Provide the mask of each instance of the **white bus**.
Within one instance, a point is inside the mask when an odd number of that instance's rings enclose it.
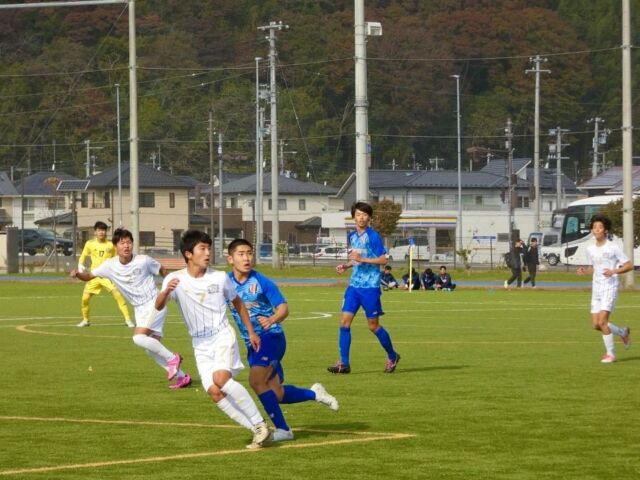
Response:
[[[557,255],[560,262],[572,265],[584,265],[587,263],[586,252],[586,248],[595,242],[589,228],[591,217],[599,212],[603,206],[621,199],[622,195],[607,195],[603,196],[596,196],[572,202],[567,208],[561,231],[561,245],[555,248],[558,250]],[[634,248],[634,265],[637,265],[640,258],[640,248]],[[622,239],[613,235],[612,240],[619,244],[622,249]],[[548,250],[548,254],[552,253]]]

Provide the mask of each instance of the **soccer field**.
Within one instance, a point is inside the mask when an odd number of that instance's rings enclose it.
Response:
[[[329,374],[325,368],[337,360],[337,324],[343,289],[331,287],[283,288],[292,312],[285,324],[289,348],[284,362],[286,382],[306,387],[319,381],[340,401],[340,411],[334,412],[316,402],[282,406],[296,437],[294,441],[256,451],[244,449],[252,436],[221,413],[202,390],[198,378],[190,389],[169,391],[164,373],[139,348],[135,347],[110,295],[99,295],[92,302],[93,326],[77,329],[82,285],[69,283],[0,283],[0,347],[6,375],[0,394],[0,477],[28,479],[326,479],[640,479],[640,341],[626,352],[617,340],[618,362],[609,366],[598,363],[603,351],[601,336],[589,327],[589,291],[499,290],[462,290],[454,292],[384,292],[382,324],[387,328],[402,359],[395,374],[382,374],[386,356],[360,314],[353,323],[352,374],[339,376]],[[165,332],[166,347],[184,354],[184,369],[197,378],[189,337],[172,304]],[[640,295],[623,292],[612,319],[640,334]],[[247,386],[246,370],[238,379]]]

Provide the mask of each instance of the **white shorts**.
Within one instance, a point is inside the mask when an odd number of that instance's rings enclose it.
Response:
[[[592,293],[591,308],[591,313],[597,313],[601,311],[605,311],[612,312],[614,308],[617,298],[617,289],[608,289],[606,290]]]
[[[155,300],[146,304],[140,306],[134,307],[135,320],[136,322],[136,327],[147,328],[162,336],[163,327],[167,314],[167,309],[166,307],[160,311],[156,310],[155,305]]]
[[[192,342],[197,367],[204,390],[207,391],[213,384],[213,375],[215,371],[225,370],[230,372],[234,376],[245,367],[240,358],[239,346],[233,329],[230,325],[212,337],[193,337]]]

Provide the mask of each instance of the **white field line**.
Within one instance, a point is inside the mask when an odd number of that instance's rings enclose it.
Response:
[[[168,456],[160,456],[121,460],[75,464],[60,465],[45,467],[25,468],[9,470],[0,470],[0,476],[5,476],[21,474],[32,474],[68,470],[74,470],[146,463],[155,463],[169,461],[261,452],[269,449],[248,449],[244,448],[225,450],[177,454]],[[314,442],[279,444],[277,449],[295,449],[368,442],[383,440],[400,440],[415,437],[415,434],[403,433],[391,433],[376,432],[309,429],[300,428],[296,431],[306,431],[322,433],[333,433],[349,435],[353,435],[357,438],[352,438]],[[101,420],[30,417],[10,416],[0,416],[0,420],[82,423],[128,425],[187,427],[206,428],[242,428],[234,425],[212,425],[208,424],[136,421]]]

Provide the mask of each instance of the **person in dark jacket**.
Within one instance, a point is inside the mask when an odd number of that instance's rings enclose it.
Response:
[[[524,249],[524,243],[518,238],[515,242],[508,255],[509,264],[512,274],[510,278],[504,282],[504,288],[508,288],[517,279],[517,287],[522,287],[522,273]]]
[[[533,288],[537,287],[535,282],[537,271],[537,267],[540,263],[539,264],[539,259],[538,242],[536,238],[532,238],[530,244],[526,249],[524,256],[525,261],[527,269],[529,273],[528,277],[524,280],[523,284],[530,282]]]
[[[425,290],[435,290],[436,278],[437,278],[431,268],[426,268],[424,272],[421,275],[421,279],[422,285]]]
[[[441,266],[439,270],[439,275],[436,279],[435,287],[437,290],[452,291],[456,288],[456,284],[452,283],[451,277],[447,270],[446,266]]]
[[[420,283],[420,279],[419,275],[415,269],[416,268],[411,268],[411,290],[419,290],[421,285]],[[403,282],[403,288],[409,290],[409,273],[402,276]]]
[[[398,288],[398,283],[391,272],[392,266],[386,265],[383,272],[381,276],[381,285],[384,290],[388,290],[391,288]]]

